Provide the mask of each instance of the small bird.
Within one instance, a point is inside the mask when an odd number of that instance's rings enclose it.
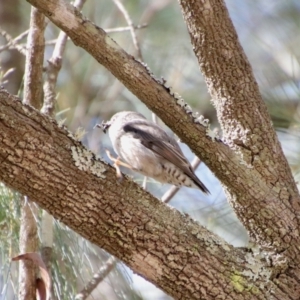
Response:
[[[108,151],[109,158],[113,161],[116,168],[118,177],[122,177],[121,173],[118,167],[119,165],[124,166],[162,183],[168,183],[177,186],[185,186],[199,189],[206,194],[210,192],[199,179],[194,172],[190,164],[184,155],[175,139],[167,134],[163,129],[153,122],[149,121],[140,113],[129,111],[123,111],[112,116],[111,120],[102,125],[104,132],[108,129],[111,142],[115,151],[119,157],[115,160]]]

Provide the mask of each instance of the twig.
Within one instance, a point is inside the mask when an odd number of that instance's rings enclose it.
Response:
[[[176,186],[173,186],[162,196],[161,201],[165,203],[166,203],[170,202],[174,195],[178,192],[180,188]],[[201,160],[196,156],[195,156],[191,164],[193,170],[196,170],[200,164],[201,162]]]
[[[17,43],[28,35],[30,30],[29,29],[25,31],[16,37],[14,38],[14,42]]]
[[[132,26],[128,26],[126,27],[122,27],[112,28],[104,29],[106,33],[121,32],[125,31],[132,30]],[[148,26],[148,24],[143,24],[139,25],[133,25],[133,27],[135,30],[140,29],[142,29]]]
[[[56,98],[56,94],[55,89],[57,81],[58,74],[61,68],[62,62],[62,57],[65,50],[66,45],[68,37],[65,32],[61,31],[58,37],[52,56],[48,61],[48,64],[46,74],[46,78],[44,86],[44,103],[41,112],[52,116],[54,113]],[[81,10],[86,0],[77,0],[74,2],[74,6],[79,10]]]
[[[15,50],[16,49],[22,54],[26,56],[26,51],[27,53],[26,47],[24,46],[19,45],[18,42],[19,41],[25,36],[28,34],[29,30],[26,31],[14,39],[4,30],[0,28],[0,35],[1,35],[5,38],[8,43],[0,48],[0,52],[11,48],[12,46]]]
[[[16,45],[21,47],[20,49],[25,51],[20,52],[25,55],[26,55],[26,46],[21,44],[18,44],[18,42],[27,36],[29,32],[29,29],[22,33],[18,36],[13,39],[7,32],[1,29],[0,30],[0,34],[6,39],[8,43],[0,48],[0,52],[1,52],[7,49],[10,49],[10,47],[14,47],[14,49],[17,49]]]
[[[137,56],[140,61],[143,61],[142,57],[142,53],[139,45],[135,31],[135,27],[129,15],[122,2],[118,0],[113,0],[113,1],[124,16],[127,23],[129,25],[132,38],[134,46],[137,52]]]
[[[28,34],[29,30],[27,30],[15,38],[13,39],[8,33],[3,30],[0,29],[0,35],[4,36],[5,38],[8,42],[7,44],[0,47],[0,52],[2,52],[6,50],[12,50],[16,49],[17,50],[22,54],[26,56],[26,44],[22,43],[18,43],[21,39],[25,38]],[[119,32],[130,31],[132,27],[126,26],[128,27],[120,27],[104,29],[107,33],[114,33]],[[58,39],[55,39],[51,40],[45,41],[45,46],[54,45],[58,42]],[[137,29],[142,29],[148,26],[148,24],[143,24],[139,25],[133,25],[134,29],[139,30]],[[70,38],[68,38],[69,42]]]
[[[12,74],[16,69],[17,68],[12,68],[8,69],[5,73],[0,72],[0,85],[3,85],[7,83],[8,81],[7,79],[11,73]]]
[[[77,294],[75,298],[77,300],[83,300],[87,298],[98,285],[98,284],[102,282],[105,278],[115,266],[117,262],[117,260],[115,257],[111,256],[106,262],[104,266],[102,266],[89,282],[87,284],[80,293]]]
[[[142,187],[146,190],[147,188],[147,176],[144,176]]]

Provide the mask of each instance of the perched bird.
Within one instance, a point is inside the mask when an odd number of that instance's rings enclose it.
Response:
[[[108,153],[109,157],[114,161],[114,166],[116,167],[118,176],[122,176],[118,166],[121,165],[131,169],[144,175],[152,178],[162,183],[168,183],[177,186],[185,186],[193,188],[198,188],[205,193],[209,193],[209,191],[205,186],[198,178],[194,172],[190,164],[184,155],[175,139],[168,135],[163,129],[153,122],[149,121],[140,113],[128,111],[124,111],[115,114],[110,121],[104,124],[104,131],[109,130],[109,136],[115,151],[119,156],[116,160]]]

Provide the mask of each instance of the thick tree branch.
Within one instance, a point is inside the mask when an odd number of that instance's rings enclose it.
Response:
[[[271,292],[280,298],[282,291],[270,280],[271,270],[250,252],[234,248],[215,236],[192,220],[162,203],[126,177],[121,184],[117,183],[114,168],[95,158],[93,154],[72,138],[68,131],[60,127],[52,120],[30,107],[22,105],[17,98],[2,90],[0,90],[0,157],[1,163],[0,180],[9,186],[28,196],[43,208],[87,239],[101,247],[122,260],[133,270],[158,286],[177,299],[214,299],[218,296],[225,299],[268,299]],[[217,289],[216,284],[224,289]],[[243,298],[239,297],[243,292]]]
[[[179,0],[190,35],[194,51],[205,79],[215,107],[217,111],[218,119],[221,125],[226,144],[240,156],[245,169],[249,168],[254,169],[262,176],[262,180],[277,194],[275,202],[276,208],[272,199],[258,196],[252,198],[252,205],[258,205],[262,210],[256,220],[257,229],[252,226],[253,219],[250,214],[243,213],[247,204],[243,199],[234,193],[228,194],[228,199],[232,201],[238,215],[253,237],[260,245],[264,246],[261,232],[268,223],[266,219],[260,216],[271,209],[275,212],[280,207],[280,203],[284,204],[281,209],[285,207],[291,212],[290,217],[294,219],[293,231],[295,231],[294,238],[295,245],[299,243],[300,207],[299,193],[287,161],[284,155],[271,121],[267,108],[263,101],[250,64],[239,42],[238,37],[228,13],[224,0],[197,1],[189,0]],[[284,240],[284,234],[278,239],[268,241],[277,254],[283,248],[278,244],[285,245],[285,255],[275,258],[281,260],[285,260],[284,256],[288,257],[291,266],[295,265],[293,257],[297,251],[295,247],[291,252],[289,243]],[[284,223],[285,215],[276,220],[277,228],[285,227],[288,232],[290,227],[279,223]],[[275,229],[274,223],[267,228]],[[273,212],[269,217],[273,218]],[[299,273],[296,278],[300,279]],[[295,264],[299,266],[299,261]]]
[[[244,163],[250,168],[255,168],[263,177],[268,184],[279,190],[287,190],[286,195],[282,195],[282,200],[290,201],[288,194],[292,197],[298,197],[298,191],[291,172],[278,140],[265,104],[262,99],[250,64],[240,44],[236,33],[223,0],[209,0],[206,5],[200,1],[180,0],[183,12],[190,34],[192,44],[202,72],[205,77],[208,88],[215,106],[224,136],[224,142],[240,154]],[[294,209],[299,212],[299,205],[295,205]],[[289,202],[293,205],[293,201]]]
[[[190,34],[191,40],[195,54],[198,59],[201,70],[204,76],[221,124],[225,142],[231,147],[239,152],[245,164],[258,170],[268,183],[279,189],[287,188],[292,196],[299,194],[286,159],[279,143],[266,106],[263,101],[250,64],[241,46],[226,7],[224,0],[211,0],[206,2],[189,0],[179,0]],[[299,211],[299,206],[294,207]]]
[[[182,100],[174,97],[173,93],[152,76],[146,68],[123,50],[100,28],[94,25],[80,14],[75,8],[61,0],[26,0],[38,8],[54,23],[68,34],[75,44],[80,46],[90,53],[96,60],[104,66],[168,125],[211,169],[226,187],[236,213],[249,232],[253,240],[257,242],[272,263],[280,268],[284,268],[289,264],[294,265],[300,263],[295,261],[295,256],[298,257],[299,233],[298,234],[299,223],[300,199],[296,189],[295,182],[291,179],[289,167],[285,164],[285,172],[281,173],[283,178],[286,173],[286,186],[274,184],[262,173],[260,168],[250,167],[240,154],[235,152],[223,143],[213,141],[206,136],[206,127],[195,124],[196,118],[182,109]],[[285,160],[276,141],[275,148],[277,159]],[[250,86],[248,88],[249,92],[258,89]],[[245,54],[231,58],[241,59]],[[269,135],[274,136],[274,131],[268,127],[271,131]],[[246,62],[238,61],[239,65]],[[217,16],[223,18],[223,13]],[[236,35],[232,27],[232,34]],[[234,59],[230,62],[234,66]],[[284,242],[289,239],[289,244]],[[275,174],[280,170],[274,170]],[[266,228],[273,228],[267,231]]]

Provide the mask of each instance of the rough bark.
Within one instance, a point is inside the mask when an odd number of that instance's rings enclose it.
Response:
[[[75,44],[87,50],[98,62],[102,64],[166,123],[202,159],[222,182],[226,188],[228,194],[236,213],[247,229],[254,242],[257,243],[272,264],[277,266],[279,270],[299,265],[295,258],[298,251],[299,237],[299,220],[300,200],[294,181],[269,120],[256,123],[255,135],[253,139],[257,147],[266,135],[270,136],[270,142],[274,141],[274,148],[263,143],[263,151],[256,155],[257,161],[267,158],[266,162],[259,167],[250,165],[248,160],[244,158],[241,151],[235,151],[237,146],[232,142],[227,145],[212,141],[206,134],[206,128],[199,125],[195,126],[196,118],[182,109],[182,101],[174,96],[169,89],[165,87],[151,75],[147,69],[124,51],[100,28],[96,26],[82,16],[76,9],[62,1],[29,0],[27,1],[36,6],[56,24],[68,34]],[[189,9],[185,10],[185,14],[196,18],[197,10],[203,7],[202,22],[209,18],[204,15],[212,8],[220,5],[219,10],[213,16],[218,24],[227,27],[222,29],[235,41],[230,44],[232,52],[217,53],[221,56],[218,69],[210,67],[212,80],[216,80],[214,76],[222,72],[235,74],[236,69],[235,65],[246,67],[246,74],[249,70],[248,63],[236,38],[236,34],[227,15],[226,9],[222,2],[206,1],[191,1]],[[249,100],[254,94],[257,98],[248,106],[249,114],[243,113],[245,105],[239,105],[241,113],[249,119],[251,115],[257,116],[257,109],[261,109],[260,118],[269,118],[260,99],[255,81],[251,73],[245,80],[243,92],[240,99],[237,103],[245,103],[245,94]],[[216,85],[210,85],[217,91],[215,95],[222,95],[227,90],[233,91],[232,86],[221,85],[218,80]],[[270,181],[269,169],[263,167],[268,164],[276,166],[271,170],[279,182]],[[234,97],[227,99],[218,96],[216,101],[226,102],[227,112],[233,105],[229,106]],[[225,53],[230,57],[230,63],[221,64]],[[240,113],[237,109],[230,117],[233,123],[235,118]],[[281,167],[269,160],[277,160],[283,162]],[[240,95],[238,88],[234,100]],[[231,123],[226,128],[234,128]],[[229,129],[226,138],[229,142]],[[211,20],[208,27],[213,25]],[[243,131],[247,135],[248,129]],[[262,172],[265,168],[266,173]],[[210,43],[207,48],[211,47]]]
[[[287,268],[289,273],[299,282],[300,278],[300,261],[294,259],[297,255],[299,242],[300,208],[299,194],[293,177],[271,122],[269,114],[260,94],[251,66],[240,44],[225,4],[223,0],[198,1],[188,0],[179,0],[190,35],[194,52],[198,60],[201,71],[205,78],[223,133],[223,141],[240,156],[244,169],[254,169],[261,175],[260,179],[274,192],[274,197],[263,197],[257,189],[257,196],[241,197],[237,190],[227,189],[227,195],[239,217],[251,235],[252,239],[263,249],[268,249],[270,255],[266,255],[272,262],[280,268]],[[300,295],[291,289],[289,293],[298,299]],[[287,237],[287,231],[293,232],[292,236]],[[284,277],[278,274],[278,278],[284,281]],[[262,230],[270,232],[265,235]]]
[[[280,299],[294,299],[292,298],[283,298],[284,290],[271,279],[272,270],[260,257],[247,250],[235,249],[199,225],[188,217],[165,205],[127,178],[121,184],[117,184],[115,171],[112,167],[99,160],[79,142],[74,140],[68,131],[60,127],[52,120],[30,107],[22,105],[15,97],[2,90],[0,94],[0,157],[1,163],[0,180],[9,186],[27,195],[56,218],[86,238],[122,260],[132,269],[177,299],[241,299]]]
[[[252,277],[256,284],[250,284],[239,267],[248,268],[239,254],[222,265],[212,264],[205,265],[208,252],[199,252],[199,245],[210,244],[202,239],[194,244],[199,255],[195,261],[187,240],[175,242],[177,246],[186,245],[188,258],[175,254],[175,262],[169,259],[169,249],[177,249],[175,245],[165,248],[165,242],[160,246],[163,252],[159,252],[157,246],[162,236],[160,231],[163,225],[170,226],[171,235],[165,237],[167,242],[172,241],[172,236],[187,238],[194,228],[187,229],[186,221],[181,220],[184,231],[180,234],[179,223],[174,223],[175,214],[165,223],[165,207],[157,203],[148,195],[127,181],[122,184],[122,190],[110,191],[114,186],[112,170],[106,165],[105,179],[88,179],[86,173],[98,174],[96,166],[90,164],[93,156],[70,142],[63,145],[60,134],[55,134],[54,126],[45,127],[41,138],[32,138],[37,144],[31,149],[32,153],[39,147],[50,152],[39,158],[43,176],[59,178],[58,165],[61,176],[56,185],[50,186],[43,198],[40,175],[32,173],[30,167],[20,169],[15,167],[16,172],[27,174],[26,188],[40,197],[35,197],[36,201],[82,235],[95,241],[94,232],[103,234],[100,245],[126,262],[132,268],[157,284],[176,298],[191,299],[191,283],[200,294],[194,294],[195,299],[216,299],[216,294],[220,292],[220,298],[232,299],[299,299],[299,206],[300,201],[295,184],[268,117],[247,61],[238,42],[224,5],[222,1],[191,1],[181,2],[191,34],[195,35],[194,45],[195,51],[212,93],[225,134],[227,144],[213,141],[206,135],[207,128],[195,124],[196,118],[181,107],[185,103],[151,75],[147,69],[124,51],[99,28],[84,18],[76,9],[62,1],[27,0],[37,7],[70,36],[74,43],[86,49],[98,62],[102,64],[164,121],[210,168],[224,184],[237,214],[259,247],[258,251],[264,254],[269,266],[270,277],[264,271]],[[73,145],[73,157],[85,172],[73,174],[73,183],[69,177],[68,186],[64,184],[66,172],[76,171],[70,167],[70,151],[63,155],[51,156],[51,148],[55,155],[55,146],[47,148],[48,143],[55,143],[54,137],[62,147]],[[5,165],[7,169],[1,170],[1,180],[20,190],[24,182],[13,173],[10,165]],[[20,152],[20,160],[31,165],[35,163],[28,150],[29,160],[23,160],[24,149],[17,148],[18,152],[12,151],[11,155],[3,154],[5,158],[12,159]],[[135,247],[157,252],[150,254],[130,256],[125,248],[132,254]],[[144,215],[146,220],[155,220],[157,228],[150,232],[142,221]],[[224,83],[218,80],[219,73],[227,74],[238,81],[238,85],[223,76]],[[143,226],[124,230],[125,226],[138,219]],[[223,273],[235,269],[231,264],[236,262],[238,256],[240,264],[235,275]],[[204,65],[203,54],[208,60],[210,47],[217,67],[211,61]],[[44,170],[44,157],[53,161],[54,167]],[[191,277],[185,274],[186,265],[194,267]],[[99,225],[98,213],[110,217]],[[178,265],[180,256],[181,273],[169,269]],[[232,286],[241,293],[235,295],[228,291]],[[21,146],[30,145],[28,133]],[[141,215],[143,204],[151,211]],[[187,283],[177,281],[184,274]],[[133,215],[132,206],[140,209]],[[200,265],[203,275],[196,274]],[[178,231],[176,235],[172,228],[176,224]],[[219,28],[212,30],[215,21]],[[201,29],[193,31],[193,24]],[[91,157],[82,158],[84,152]],[[83,201],[88,198],[88,202],[83,207]],[[221,258],[226,259],[227,250]],[[118,240],[120,249],[114,244]],[[198,12],[202,19],[197,21]],[[165,267],[165,263],[171,261],[170,265]],[[174,285],[178,287],[171,294]],[[217,40],[210,36],[216,34]],[[206,282],[207,277],[214,279]],[[230,252],[239,251],[230,248]],[[252,121],[252,116],[259,121]],[[51,204],[44,199],[51,199]],[[64,205],[64,212],[59,211]],[[256,261],[251,266],[258,266]],[[223,280],[227,282],[224,289]],[[208,25],[203,24],[207,19]],[[244,65],[246,72],[242,71]]]
[[[204,76],[216,110],[223,134],[223,141],[241,155],[244,163],[250,168],[254,168],[263,176],[268,184],[279,189],[286,188],[290,189],[289,193],[298,194],[293,178],[273,128],[269,114],[260,94],[251,66],[240,44],[227,10],[223,0],[198,1],[188,0],[179,0],[188,27],[194,52],[198,60],[201,71]]]

